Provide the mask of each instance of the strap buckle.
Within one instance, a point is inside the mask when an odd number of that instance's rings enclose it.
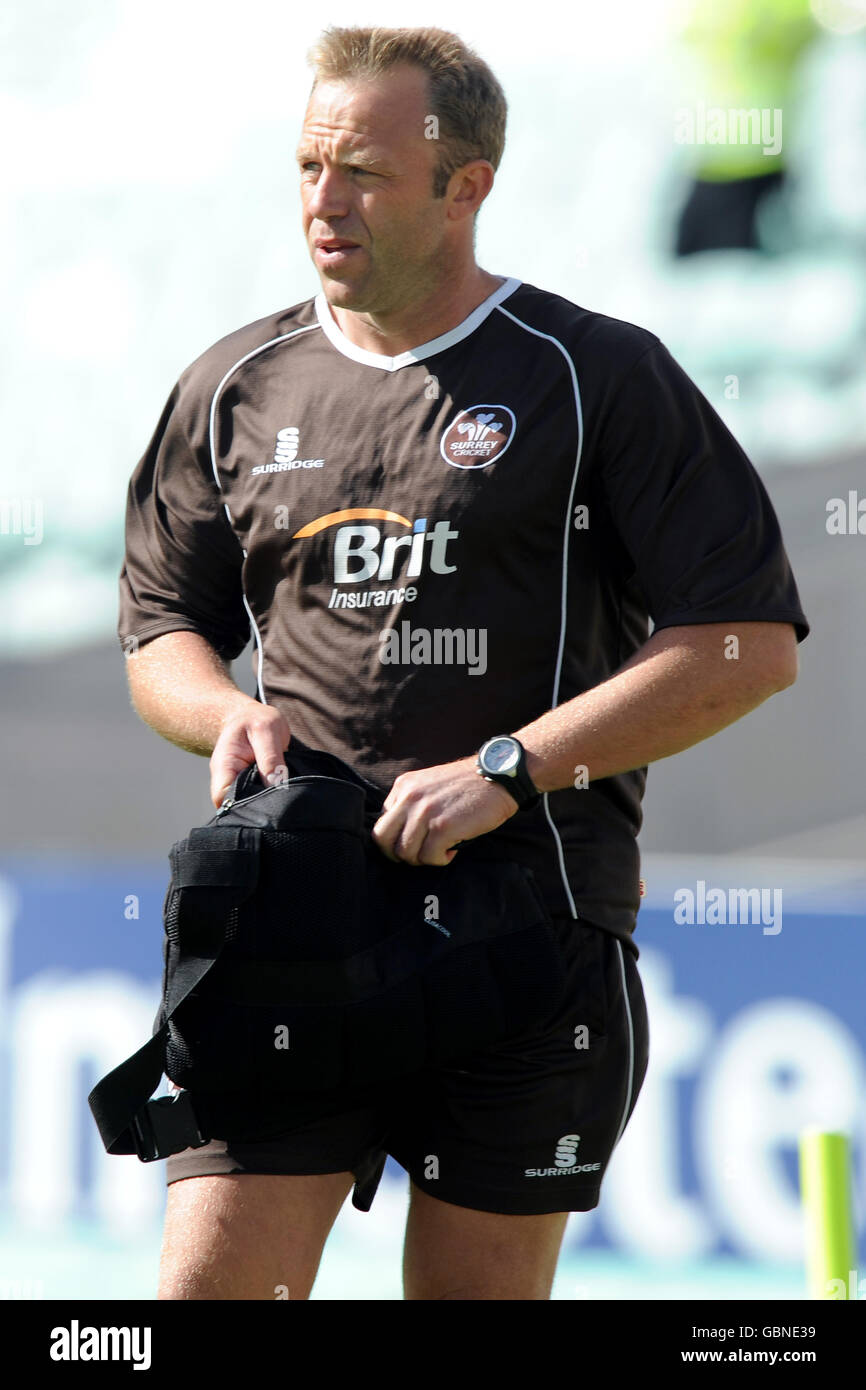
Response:
[[[182,1090],[173,1095],[149,1100],[135,1115],[130,1124],[137,1155],[142,1162],[149,1162],[165,1158],[190,1147],[199,1148],[211,1141],[203,1131],[193,1107],[190,1092]]]

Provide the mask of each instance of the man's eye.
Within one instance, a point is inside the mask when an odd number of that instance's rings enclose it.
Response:
[[[344,166],[350,174],[359,174],[372,177],[376,177],[376,171],[371,170],[360,166]],[[305,161],[300,164],[300,171],[304,173],[310,171],[320,171],[321,165],[315,161]]]

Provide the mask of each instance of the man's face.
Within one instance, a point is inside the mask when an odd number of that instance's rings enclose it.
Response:
[[[326,297],[334,306],[359,312],[392,313],[430,293],[449,274],[455,226],[446,216],[447,198],[435,199],[432,194],[433,173],[439,153],[438,141],[425,138],[425,119],[430,113],[427,73],[403,63],[375,80],[328,82],[315,87],[307,109],[297,155],[300,170],[304,233]]]

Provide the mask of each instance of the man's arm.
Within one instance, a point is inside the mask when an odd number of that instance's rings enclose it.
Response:
[[[594,781],[646,765],[686,749],[720,731],[796,680],[798,669],[796,634],[791,623],[756,622],[735,624],[721,623],[668,627],[654,634],[612,678],[545,714],[521,730],[510,731],[526,746],[529,774],[542,793],[574,786],[577,767],[586,767],[588,780]]]
[[[263,778],[285,776],[283,753],[291,738],[288,723],[275,707],[262,704],[240,690],[214,647],[201,635],[190,630],[165,633],[129,655],[126,666],[133,706],[143,721],[163,737],[190,752],[211,757],[211,797],[217,807],[237,774],[255,760]]]
[[[691,625],[661,629],[611,678],[517,730],[491,729],[491,734],[512,733],[525,745],[530,776],[541,792],[575,787],[575,769],[585,766],[589,782],[641,767],[690,747],[726,727],[797,679],[796,635],[792,624],[756,622]],[[503,824],[518,808],[507,790],[476,775],[474,755],[455,762],[398,776],[373,834],[385,854],[416,864],[447,864],[452,860],[457,842],[483,834]],[[728,638],[737,638],[738,655],[725,656],[734,649]]]

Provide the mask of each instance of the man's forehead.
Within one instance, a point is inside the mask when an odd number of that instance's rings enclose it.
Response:
[[[373,78],[336,80],[318,83],[312,91],[303,121],[301,143],[305,143],[305,137],[336,138],[349,146],[367,145],[377,139],[405,139],[415,135],[423,137],[424,117],[429,106],[426,75],[420,68],[403,65]]]

